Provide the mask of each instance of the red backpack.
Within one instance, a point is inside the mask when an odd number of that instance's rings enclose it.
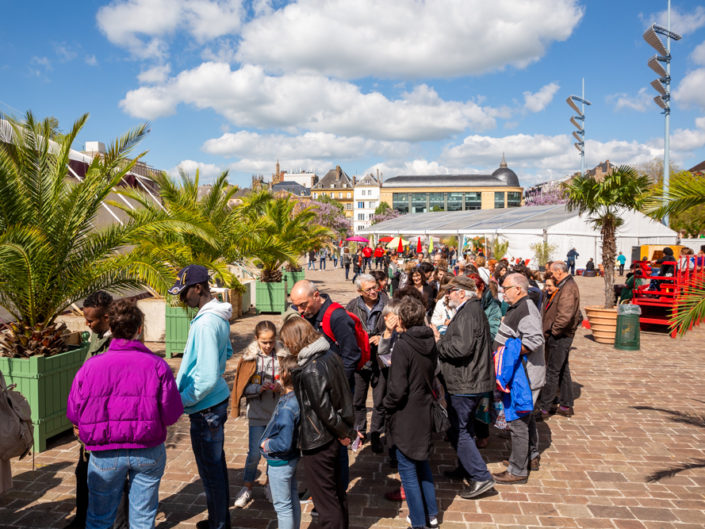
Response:
[[[358,316],[346,310],[347,315],[353,320],[354,324],[356,341],[361,353],[361,357],[356,370],[360,370],[366,363],[370,361],[371,355],[371,349],[368,335],[361,321]],[[321,327],[324,333],[338,345],[339,345],[332,331],[330,324],[330,319],[333,312],[339,308],[345,310],[343,306],[337,303],[331,303],[324,314],[321,324]]]

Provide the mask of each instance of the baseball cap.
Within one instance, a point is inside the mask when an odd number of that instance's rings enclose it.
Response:
[[[168,290],[169,294],[178,295],[190,286],[201,283],[207,282],[209,279],[208,270],[206,267],[199,265],[188,265],[177,273],[177,280],[173,286],[173,287]]]

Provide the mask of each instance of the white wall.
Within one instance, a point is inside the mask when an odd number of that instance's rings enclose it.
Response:
[[[367,186],[359,185],[354,188],[353,217],[353,227],[356,234],[370,226],[370,220],[374,214],[375,209],[379,206],[380,196],[380,190],[379,186]],[[358,208],[358,202],[364,202],[364,207]],[[358,219],[361,214],[364,219]]]

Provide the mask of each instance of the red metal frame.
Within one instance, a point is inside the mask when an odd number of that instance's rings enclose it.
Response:
[[[682,271],[679,267],[673,277],[652,276],[650,267],[645,263],[638,263],[644,274],[643,278],[649,282],[634,289],[631,303],[647,308],[649,314],[640,316],[640,323],[660,325],[670,327],[673,315],[677,308],[679,299],[686,290],[688,286],[705,281],[705,260],[700,256],[695,256],[695,265],[692,270],[686,265]],[[659,284],[659,290],[649,290],[653,280]],[[676,337],[677,332],[674,328],[670,333],[672,338]]]

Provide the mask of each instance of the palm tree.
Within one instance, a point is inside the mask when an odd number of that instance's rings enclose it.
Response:
[[[266,282],[274,282],[281,281],[281,266],[287,262],[296,267],[300,255],[308,249],[321,246],[332,237],[332,233],[327,229],[315,223],[316,213],[312,207],[302,207],[289,197],[276,197],[265,191],[249,195],[238,209],[246,226],[257,226],[256,230],[251,232],[258,238],[280,246],[284,251],[277,254],[256,249],[251,253],[256,263],[262,267],[261,281]]]
[[[187,232],[196,230],[190,223],[162,215],[148,218],[138,214],[129,223],[98,229],[93,224],[100,207],[142,155],[130,161],[127,156],[148,131],[146,125],[138,127],[114,142],[105,154],[93,159],[82,182],[75,182],[68,173],[71,145],[88,118],[87,113],[77,120],[70,131],[57,142],[50,140],[52,128],[49,120],[38,122],[29,111],[24,122],[11,121],[12,137],[10,143],[0,143],[0,300],[0,304],[15,320],[11,333],[3,335],[4,343],[0,343],[0,354],[28,356],[34,354],[56,353],[56,334],[62,331],[54,326],[55,318],[72,304],[99,289],[121,290],[148,285],[156,291],[165,292],[174,281],[174,271],[165,264],[146,255],[137,255],[125,250],[136,241],[160,231]]]
[[[602,261],[605,273],[604,282],[604,308],[613,308],[615,303],[614,288],[614,269],[616,253],[616,230],[624,222],[620,217],[621,211],[628,209],[639,210],[642,206],[649,183],[648,177],[640,175],[631,167],[623,165],[599,181],[590,176],[582,175],[576,177],[563,185],[568,201],[566,207],[570,210],[576,210],[581,214],[588,214],[592,223],[600,230],[602,242]]]
[[[676,215],[691,211],[695,208],[701,208],[705,206],[705,180],[688,172],[680,172],[671,179],[668,192],[664,194],[662,186],[657,187],[655,192],[646,200],[644,212],[659,220],[667,215]],[[705,281],[701,278],[692,278],[679,297],[674,314],[672,314],[671,327],[682,335],[705,318]]]

